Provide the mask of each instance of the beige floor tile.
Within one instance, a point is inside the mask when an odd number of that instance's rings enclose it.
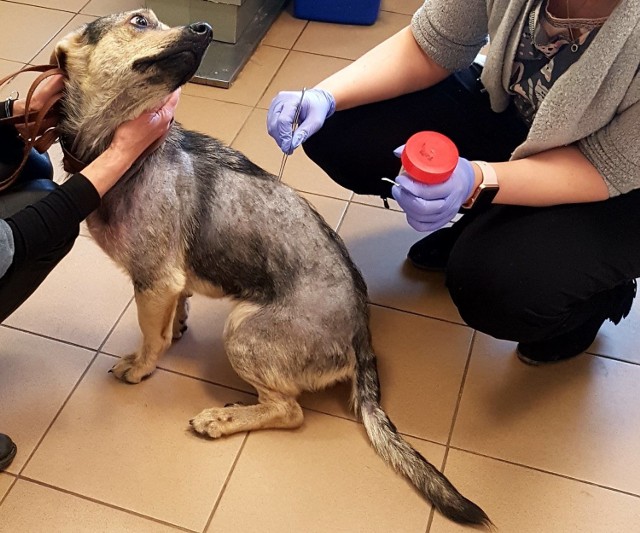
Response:
[[[466,327],[388,309],[371,306],[371,327],[374,349],[377,355],[382,395],[382,405],[400,432],[445,444],[448,439],[470,345],[472,330]],[[302,399],[303,405],[323,412],[353,418],[349,405],[351,385],[346,383],[319,393],[305,394]]]
[[[17,91],[21,97],[25,97],[30,86],[37,75],[27,72],[26,72],[16,77],[0,88],[0,100],[6,100],[12,92]],[[17,72],[27,64],[18,62],[0,59],[0,78],[3,78]]]
[[[205,408],[238,400],[249,401],[236,392],[206,384],[196,380],[161,371],[139,385],[133,386],[118,381],[106,373],[115,360],[111,357],[99,356],[43,441],[24,472],[25,476],[87,497],[179,526],[202,531],[245,436],[237,435],[216,441],[200,438],[188,430],[188,420]]]
[[[376,23],[371,26],[364,26],[322,23],[323,22],[309,22],[294,46],[294,50],[334,57],[354,60],[378,44],[399,31],[410,23],[411,17],[408,15],[381,11]]]
[[[417,11],[419,7],[423,5],[423,0],[381,0],[381,10],[410,15],[413,15]]]
[[[369,205],[375,207],[384,207],[384,203],[380,197],[372,195],[364,195],[354,194],[352,201],[355,203],[360,203],[365,205]],[[393,198],[389,197],[388,199],[389,209],[396,211],[402,211],[398,204]]]
[[[17,455],[7,471],[14,473],[18,473],[35,448],[65,400],[87,367],[94,354],[90,351],[8,328],[0,326],[0,403],[3,407],[0,411],[0,431],[10,436],[18,448]]]
[[[628,317],[617,325],[607,320],[599,332],[595,341],[587,351],[591,353],[609,356],[640,364],[640,354],[637,347],[640,346],[640,299],[636,298],[635,303]]]
[[[72,13],[1,1],[0,6],[2,10],[3,29],[0,33],[0,59],[26,63],[30,61],[73,17]],[[25,28],[28,28],[29,35],[25,35]]]
[[[273,139],[267,134],[266,117],[266,110],[254,109],[251,113],[237,136],[233,142],[232,147],[242,152],[253,162],[269,172],[276,175],[278,173],[282,159],[282,153]]]
[[[637,442],[640,437],[640,409],[637,402],[637,385],[640,378],[640,367],[603,358],[586,355],[573,360],[545,367],[531,367],[520,362],[514,355],[514,343],[496,340],[480,334],[476,339],[452,440],[453,446],[634,493],[640,495],[640,463],[637,459]]]
[[[267,111],[259,109],[254,109],[232,145],[235,148],[242,152],[254,162],[266,170],[276,175],[278,174],[282,162],[283,154],[273,139],[267,133],[266,121]],[[338,185],[325,173],[306,156],[302,149],[297,149],[286,161],[282,180],[299,191],[347,200],[351,197],[351,192]]]
[[[309,201],[314,208],[318,211],[327,223],[335,230],[337,229],[345,214],[347,206],[347,201],[339,200],[332,198],[328,198],[312,194],[300,193],[302,197]]]
[[[513,533],[608,533],[637,531],[640,520],[640,500],[635,497],[576,481],[532,470],[452,449],[447,457],[446,474],[459,481],[458,487],[464,494],[482,506],[497,527],[496,532]],[[429,533],[464,533],[470,530],[436,515]]]
[[[91,0],[80,12],[87,15],[101,16],[138,9],[144,6],[145,0]]]
[[[288,55],[258,104],[257,107],[268,109],[272,100],[280,91],[289,90],[299,90],[303,87],[311,88],[330,75],[350,64],[350,60],[293,51]]]
[[[6,493],[7,493],[16,479],[16,478],[12,476],[5,473],[0,473],[0,502],[1,502]]]
[[[191,95],[250,106],[255,106],[284,60],[288,51],[279,48],[263,45],[258,47],[229,89],[219,88],[193,83],[187,84],[183,90],[183,94]]]
[[[129,278],[116,267],[91,239],[81,236],[76,241],[73,249],[56,267],[31,297],[5,321],[6,325],[30,331],[95,349],[101,344],[132,297],[133,291]]]
[[[443,274],[420,271],[409,264],[406,260],[406,254],[411,245],[422,236],[407,225],[404,213],[351,203],[340,231],[355,262],[362,271],[369,288],[370,301],[377,304],[463,324],[445,286]]]
[[[295,18],[292,14],[291,3],[289,3],[289,8],[284,10],[272,25],[265,36],[262,42],[263,44],[287,49],[291,49],[295,42],[301,34],[308,21]]]
[[[335,182],[319,167],[306,155],[302,148],[299,148],[287,159],[282,180],[299,191],[333,197],[343,199],[351,199],[352,192],[342,187]]]
[[[84,24],[92,22],[97,17],[86,15],[75,15],[71,20],[59,33],[55,35],[47,45],[42,49],[38,55],[34,57],[31,63],[37,65],[49,63],[52,54],[58,42],[64,38],[68,34],[74,31]]]
[[[175,115],[177,120],[186,128],[198,131],[214,137],[227,144],[231,143],[238,133],[251,112],[251,107],[219,101],[183,94],[181,98]]]
[[[69,533],[100,533],[175,533],[181,530],[128,513],[27,481],[19,480],[0,508],[0,533],[18,532],[23,533],[41,533],[45,531]]]
[[[11,0],[21,4],[26,4],[57,10],[73,12],[78,12],[87,2],[87,0]]]
[[[308,412],[305,423],[300,429],[293,431],[267,431],[251,433],[207,532],[244,533],[278,533],[285,532],[326,533],[382,532],[424,533],[430,507],[407,482],[395,473],[373,451],[361,426],[352,422]],[[422,441],[411,440],[412,444],[439,468],[443,455],[443,447]]]

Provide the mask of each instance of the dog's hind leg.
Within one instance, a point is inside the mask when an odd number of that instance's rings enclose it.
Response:
[[[205,409],[189,422],[197,433],[215,438],[239,432],[271,428],[290,429],[299,427],[303,421],[303,414],[302,409],[295,398],[266,390],[259,390],[259,403],[255,405],[231,405],[226,407]]]
[[[117,378],[130,383],[138,383],[155,370],[158,358],[169,348],[172,339],[174,318],[181,292],[177,290],[171,290],[165,287],[142,291],[136,291],[135,298],[137,308],[139,325],[142,332],[143,338],[141,347],[134,353],[124,357],[112,367],[111,371]]]
[[[296,358],[288,355],[296,349],[283,346],[282,339],[274,335],[274,317],[272,311],[261,306],[245,302],[239,304],[230,315],[225,326],[225,346],[230,363],[239,376],[254,387],[258,393],[258,404],[245,406],[241,405],[232,405],[227,407],[206,409],[190,421],[191,425],[196,432],[215,438],[239,432],[271,428],[297,428],[303,423],[303,411],[296,399],[301,391],[295,377],[297,370],[292,371],[290,363]]]

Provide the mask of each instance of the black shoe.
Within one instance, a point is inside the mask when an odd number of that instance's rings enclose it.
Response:
[[[451,250],[460,233],[454,226],[442,228],[432,233],[414,244],[410,249],[407,256],[411,263],[417,268],[424,270],[441,272],[445,271],[449,256]]]
[[[0,433],[0,471],[4,470],[10,465],[16,454],[17,450],[15,443],[6,435]]]
[[[556,362],[572,358],[584,352],[593,342],[604,321],[608,319],[617,324],[629,314],[637,289],[637,284],[635,278],[609,290],[606,296],[607,308],[579,328],[549,340],[534,342],[522,342],[517,345],[516,354],[521,361],[534,366]]]

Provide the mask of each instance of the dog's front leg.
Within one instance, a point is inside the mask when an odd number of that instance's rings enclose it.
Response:
[[[158,358],[170,347],[173,334],[173,325],[176,308],[180,295],[180,291],[169,290],[166,286],[140,292],[136,291],[135,298],[138,316],[138,321],[143,335],[142,344],[138,351],[123,358],[112,367],[111,371],[117,378],[130,383],[138,383],[155,370]]]

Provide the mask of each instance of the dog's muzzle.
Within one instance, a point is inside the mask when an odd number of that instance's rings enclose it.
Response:
[[[132,68],[136,71],[145,73],[153,67],[167,76],[178,86],[189,80],[195,73],[213,37],[213,30],[207,22],[197,22],[185,27],[180,37],[174,44],[156,55],[139,59],[134,62]],[[170,81],[161,76],[154,76],[159,81]]]

